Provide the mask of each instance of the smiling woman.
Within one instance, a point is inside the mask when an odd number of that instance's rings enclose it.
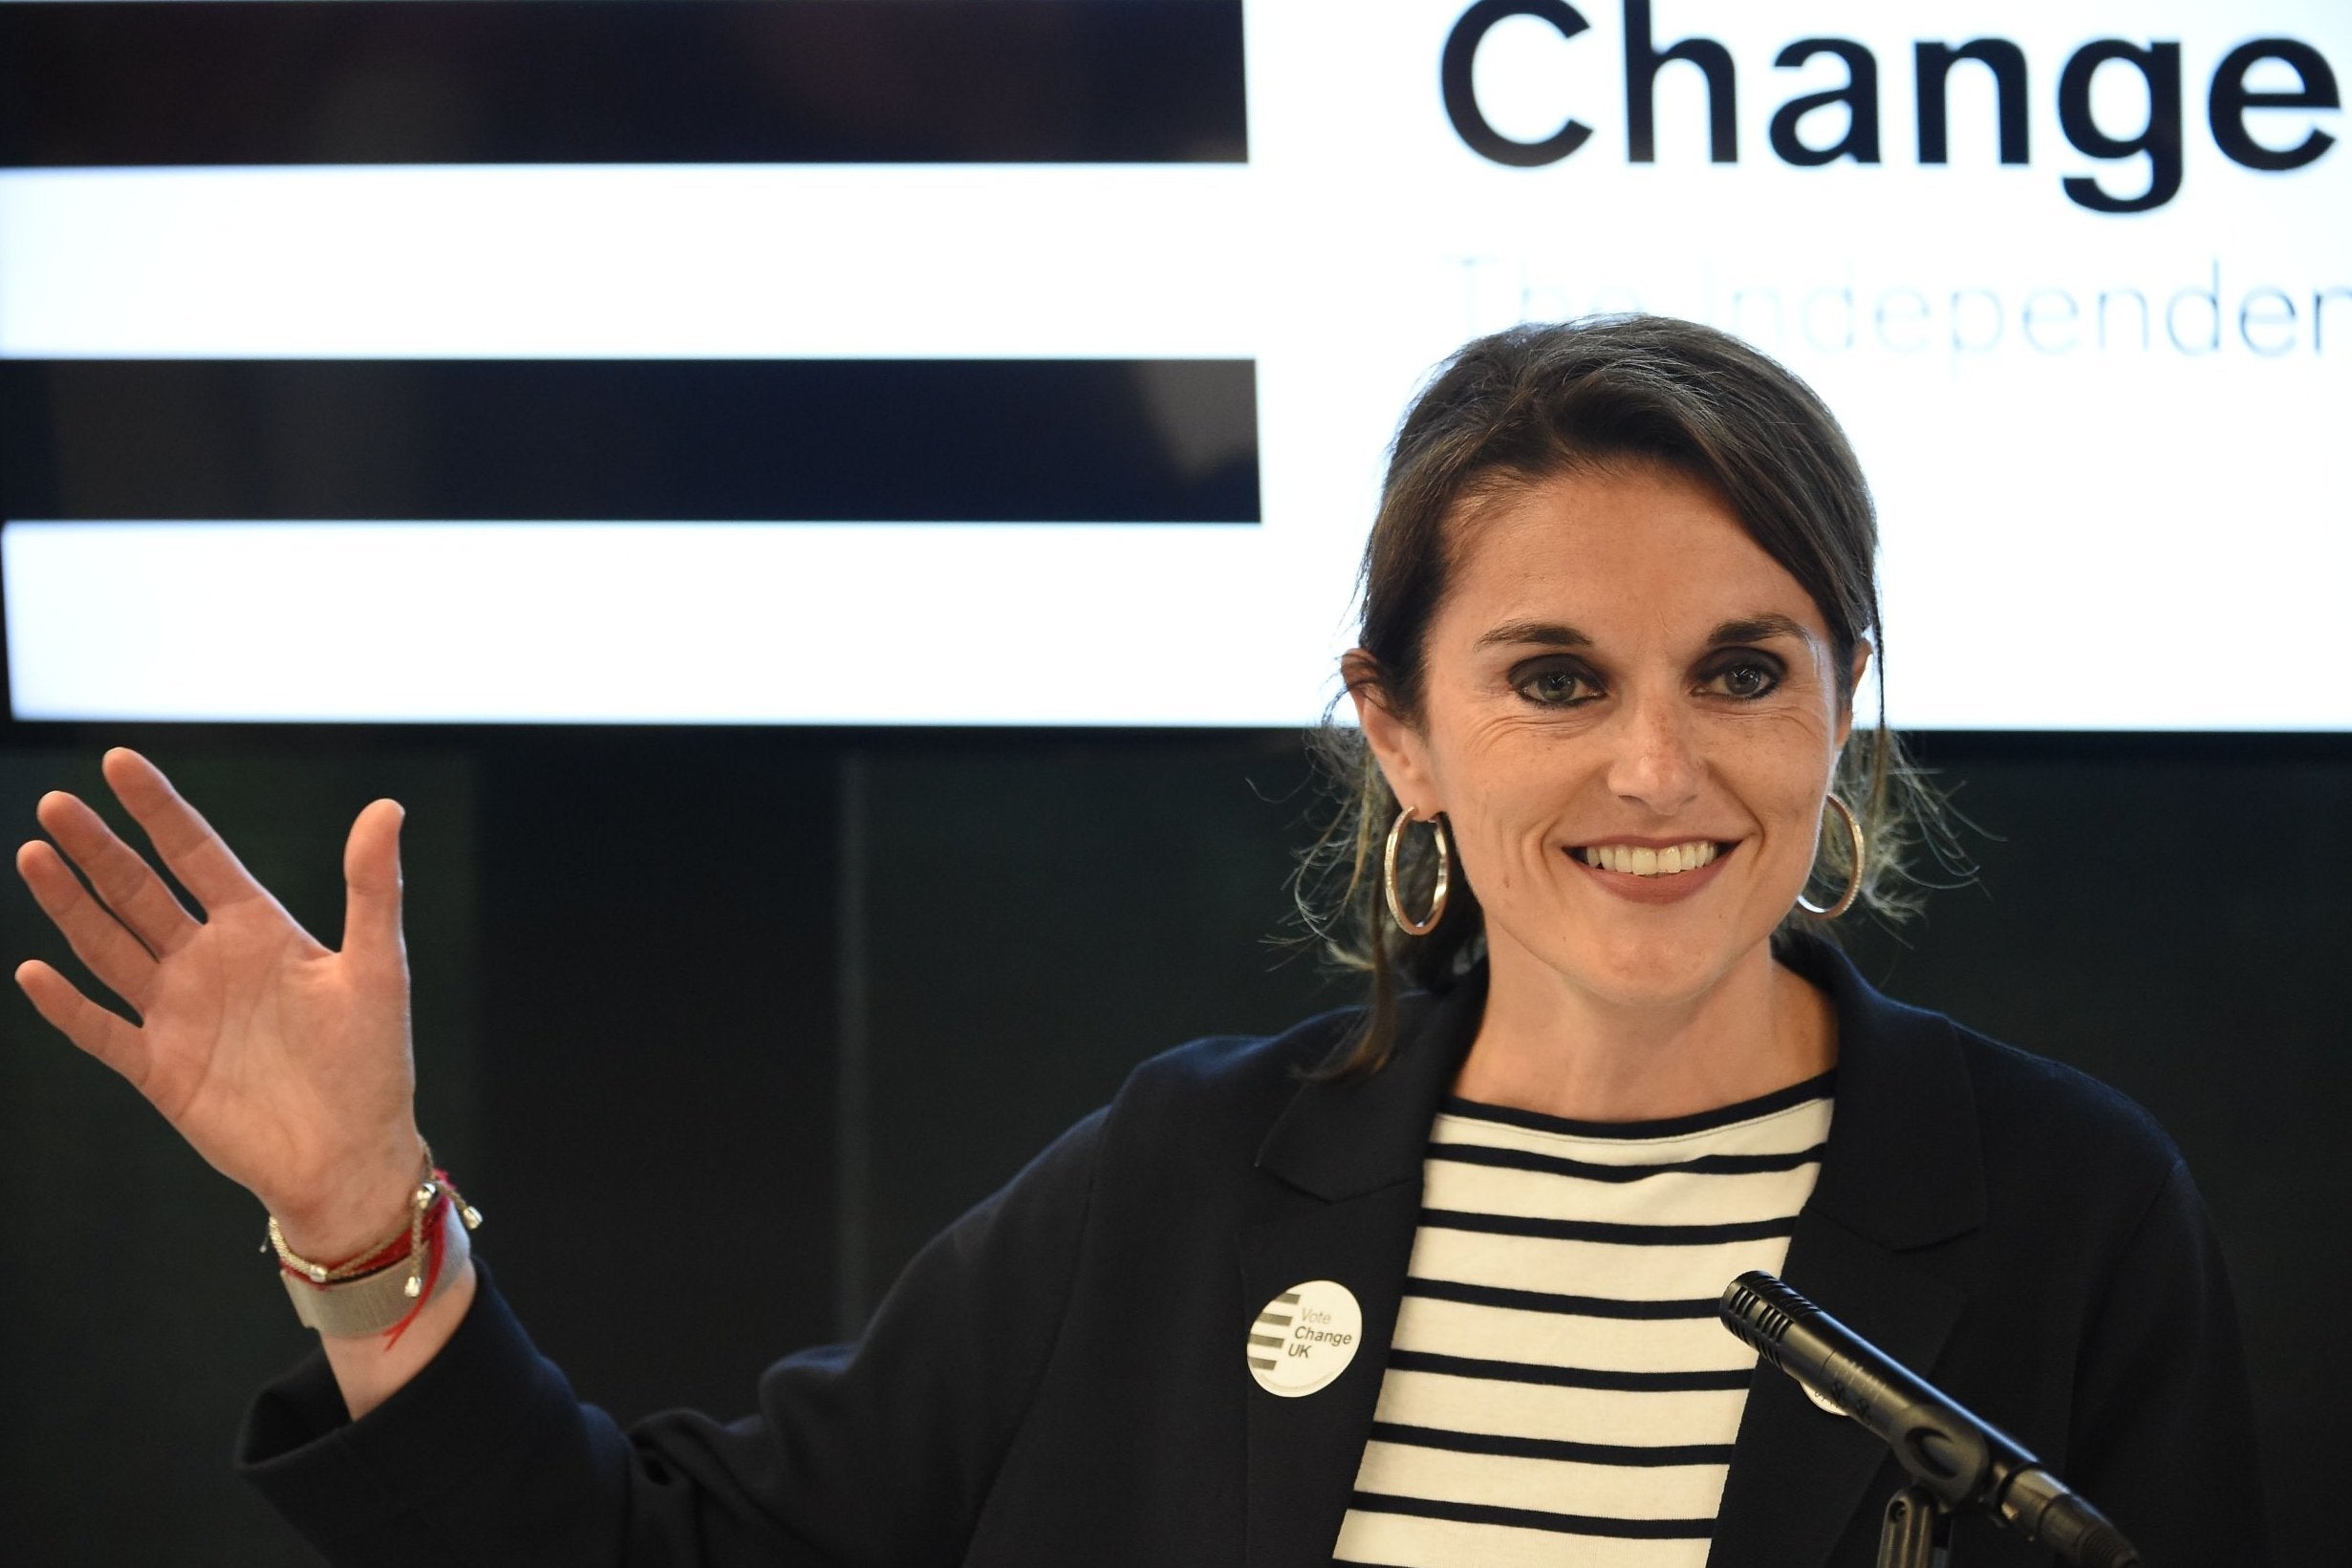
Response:
[[[1855,694],[1879,640],[1869,493],[1827,411],[1771,361],[1707,328],[1637,317],[1515,331],[1473,343],[1442,369],[1404,422],[1367,557],[1362,641],[1344,665],[1361,729],[1334,733],[1353,802],[1335,848],[1373,1000],[1262,1039],[1211,1038],[1166,1053],[913,1260],[855,1344],[793,1354],[769,1367],[745,1420],[671,1411],[622,1430],[540,1355],[466,1237],[475,1215],[421,1147],[410,1059],[397,806],[378,801],[352,827],[344,948],[313,941],[151,763],[113,751],[105,776],[203,918],[84,802],[51,793],[18,869],[86,967],[139,1017],[133,1024],[37,960],[17,975],[43,1016],[138,1086],[191,1145],[267,1205],[286,1289],[323,1350],[255,1400],[239,1449],[245,1475],[336,1564],[1098,1564],[1864,1568],[1877,1558],[1881,1500],[1907,1477],[1870,1434],[1820,1409],[1715,1321],[1727,1283],[1774,1271],[2033,1451],[2166,1562],[2259,1565],[2264,1542],[2231,1288],[2200,1199],[2168,1136],[2112,1090],[1876,994],[1818,929],[1855,903],[1896,909],[1898,823],[1934,820],[1881,723],[1856,729]],[[2047,1562],[1975,1515],[1955,1550],[1974,1568]],[[617,1235],[622,1263],[658,1268],[658,1240]]]
[[[1600,873],[1589,884],[1636,904],[1681,905],[1700,888],[1632,882],[1663,873],[1666,850],[1682,875],[1740,862],[1750,970],[1760,970],[1764,934],[1821,926],[1797,898],[1815,864],[1839,914],[1857,903],[1889,917],[1909,913],[1916,888],[1901,870],[1906,841],[1920,835],[1945,870],[1963,865],[1933,794],[1909,766],[1882,714],[1851,743],[1853,698],[1879,638],[1875,521],[1867,484],[1835,419],[1804,384],[1734,337],[1669,318],[1636,317],[1512,330],[1467,345],[1433,380],[1404,421],[1365,559],[1360,645],[1344,669],[1362,731],[1327,730],[1323,746],[1350,805],[1310,863],[1310,879],[1338,890],[1319,921],[1344,957],[1371,974],[1372,1000],[1348,1065],[1374,1067],[1392,1047],[1396,979],[1438,990],[1492,952],[1510,965],[1521,941],[1486,903],[1575,885],[1503,870],[1487,797],[1449,797],[1433,772],[1461,744],[1488,749],[1454,763],[1461,785],[1491,777],[1491,764],[1539,775],[1558,809],[1530,842],[1535,869],[1563,854]],[[1470,872],[1426,934],[1393,947],[1370,850],[1398,820],[1442,813]],[[1437,833],[1406,834],[1398,877],[1425,898],[1438,847]],[[1747,805],[1715,795],[1722,767],[1797,771],[1745,786],[1770,792]],[[1651,919],[1636,927],[1653,952],[1682,940]],[[1715,1005],[1752,1005],[1753,976]],[[1610,790],[1608,774],[1634,768],[1632,795]],[[1753,809],[1776,803],[1799,812],[1769,823]]]

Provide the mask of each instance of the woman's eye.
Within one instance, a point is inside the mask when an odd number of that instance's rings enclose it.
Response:
[[[1569,666],[1543,665],[1525,670],[1515,678],[1514,685],[1520,695],[1539,704],[1568,705],[1591,699],[1598,692],[1584,671]]]
[[[1779,683],[1779,673],[1770,666],[1758,661],[1744,661],[1724,668],[1714,678],[1714,683],[1727,695],[1737,698],[1752,699],[1769,694]]]

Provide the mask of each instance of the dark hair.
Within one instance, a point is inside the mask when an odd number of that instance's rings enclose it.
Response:
[[[1773,360],[1720,331],[1669,317],[1626,315],[1514,328],[1471,341],[1439,367],[1401,420],[1361,568],[1359,650],[1345,668],[1348,692],[1364,691],[1407,723],[1420,721],[1426,634],[1448,590],[1456,514],[1465,504],[1569,472],[1627,464],[1659,465],[1709,486],[1766,552],[1805,589],[1827,625],[1843,699],[1850,700],[1854,654],[1866,638],[1881,655],[1874,508],[1859,465],[1838,422],[1810,388]],[[1300,908],[1308,927],[1344,964],[1370,972],[1370,1003],[1353,1041],[1328,1071],[1374,1071],[1393,1050],[1398,980],[1442,992],[1484,955],[1483,912],[1458,873],[1436,928],[1417,938],[1391,927],[1382,888],[1382,846],[1399,807],[1359,731],[1327,723],[1314,737],[1341,806],[1301,869]],[[1959,870],[1939,805],[1885,725],[1883,685],[1876,723],[1854,729],[1839,761],[1835,786],[1859,818],[1868,843],[1858,902],[1889,918],[1910,913],[1919,886],[1901,875],[1900,854],[1912,834],[1924,834],[1946,865]],[[1426,908],[1436,863],[1432,832],[1408,832],[1398,878],[1413,909]],[[1823,836],[1818,867],[1833,889],[1853,874],[1851,846],[1836,832]],[[1794,910],[1781,929],[1823,923]]]

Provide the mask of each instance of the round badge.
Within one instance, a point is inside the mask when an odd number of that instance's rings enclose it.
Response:
[[[1246,1349],[1249,1371],[1262,1388],[1287,1399],[1311,1394],[1329,1385],[1349,1365],[1362,1341],[1362,1311],[1349,1289],[1330,1279],[1313,1279],[1295,1286],[1269,1301],[1249,1327]]]

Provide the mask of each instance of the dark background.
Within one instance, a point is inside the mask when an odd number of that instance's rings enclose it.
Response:
[[[375,795],[403,800],[422,1121],[488,1220],[479,1242],[537,1337],[588,1396],[628,1417],[676,1403],[738,1413],[766,1360],[851,1329],[911,1249],[1111,1091],[1137,1058],[1204,1031],[1270,1028],[1352,993],[1266,940],[1284,928],[1287,868],[1315,804],[1299,736],[1275,733],[843,733],[750,729],[284,728],[0,725],[0,818],[28,831],[42,789],[97,790],[99,749],[132,742],[161,761],[314,934],[336,939],[341,833]],[[1926,755],[1978,826],[1979,881],[1938,895],[1902,941],[1856,932],[1866,970],[1899,995],[2092,1070],[2152,1107],[2186,1148],[2227,1242],[2245,1317],[2281,1563],[2341,1561],[2330,1491],[2352,1452],[2340,1419],[2347,1360],[2328,1310],[2347,1298],[2342,1119],[2351,1107],[2352,738],[1930,737]],[[228,1475],[228,1449],[243,1401],[306,1346],[259,1246],[258,1208],[192,1157],[129,1089],[50,1033],[19,997],[0,1001],[0,1172],[9,1194],[0,1257],[0,1551],[18,1563],[293,1565],[311,1558]],[[22,891],[0,900],[0,950],[70,962]]]

